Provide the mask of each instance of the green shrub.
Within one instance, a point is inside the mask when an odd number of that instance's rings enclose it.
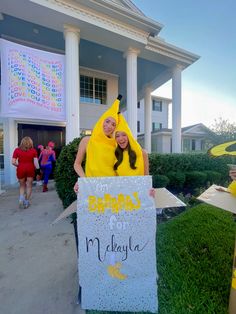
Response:
[[[185,173],[178,171],[171,171],[166,174],[167,178],[168,176],[169,182],[167,188],[171,190],[178,191],[178,192],[182,190],[186,178]]]
[[[159,188],[166,187],[168,185],[169,181],[168,177],[163,175],[156,175],[156,174],[152,176],[153,182],[153,187],[155,188]]]
[[[57,160],[54,177],[56,185],[56,189],[59,196],[62,201],[64,208],[68,207],[75,199],[76,201],[76,195],[73,189],[74,185],[77,180],[78,176],[74,170],[74,167],[73,167],[76,155],[81,138],[76,138],[71,142],[64,147],[63,148]]]
[[[235,224],[230,213],[206,204],[201,204],[186,211],[169,221],[159,225],[157,229],[157,265],[159,276],[158,286],[159,314],[170,313],[207,313],[211,314],[220,313],[228,313],[228,304],[231,280],[235,235]]]
[[[190,154],[192,153],[168,154],[160,154],[152,153],[149,154],[150,174],[152,175],[156,174],[165,175],[170,172],[175,171],[183,172],[196,171],[215,171],[221,174],[221,179],[220,184],[224,184],[224,182],[228,180],[228,174],[229,170],[227,164],[232,163],[236,163],[236,156],[225,156],[214,158],[205,153],[198,153]]]
[[[207,170],[209,171],[204,171],[204,173],[205,173],[207,177],[207,181],[211,184],[220,184],[221,180],[221,174],[219,172],[215,171]]]
[[[188,188],[192,189],[193,188],[197,188],[202,187],[206,184],[207,180],[207,176],[204,172],[198,171],[190,171],[185,173],[186,178],[185,183],[185,187]]]

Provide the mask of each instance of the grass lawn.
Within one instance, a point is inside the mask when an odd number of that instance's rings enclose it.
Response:
[[[182,213],[178,216],[166,222],[157,225],[157,267],[159,276],[158,287],[159,314],[185,314],[189,313],[200,314],[227,314],[232,271],[235,235],[235,223],[232,214],[206,204],[202,204],[191,208]],[[92,314],[119,313],[115,312],[87,311],[87,313]]]

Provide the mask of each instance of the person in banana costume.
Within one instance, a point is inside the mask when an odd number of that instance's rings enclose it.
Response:
[[[236,156],[236,141],[234,140],[235,141],[231,141],[216,145],[212,147],[208,150],[208,154],[213,157],[226,156]],[[229,185],[227,189],[227,191],[231,193],[232,195],[236,197],[236,165],[228,165],[230,166],[229,175],[232,179],[233,180]],[[218,190],[222,190],[220,187]]]
[[[114,169],[118,176],[140,176],[149,174],[149,166],[148,155],[146,151],[142,149],[138,142],[135,139],[125,119],[122,114],[119,114],[118,120],[118,124],[115,131],[115,138],[117,145],[115,152],[116,160],[115,159]]]
[[[117,98],[112,105],[99,119],[95,125],[93,130],[91,136],[87,136],[83,138],[80,142],[74,164],[74,168],[77,174],[81,177],[94,177],[111,176],[115,176],[116,174],[113,168],[114,162],[114,151],[116,146],[116,142],[113,136],[116,127],[118,122],[118,118],[119,106],[122,96],[119,94]],[[79,188],[77,181],[74,186],[74,192],[77,193]],[[81,300],[81,287],[79,287],[78,298],[78,302],[82,301]],[[86,155],[86,159],[85,172],[84,172],[82,164],[82,163]],[[74,223],[77,229],[76,219],[75,218]]]
[[[74,168],[77,174],[81,177],[96,177],[115,176],[116,174],[113,168],[114,162],[114,151],[116,147],[116,142],[113,134],[118,123],[118,114],[120,101],[122,96],[120,94],[112,105],[100,118],[97,122],[92,132],[91,136],[87,136],[82,139],[79,145],[77,155],[74,164]],[[86,154],[86,160],[85,173],[82,167],[82,163],[85,157]],[[74,189],[76,192],[77,188],[75,185]]]

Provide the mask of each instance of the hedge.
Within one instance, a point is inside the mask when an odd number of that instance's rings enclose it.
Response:
[[[75,183],[76,183],[78,176],[74,170],[74,167],[73,167],[76,155],[81,138],[77,138],[68,144],[69,145],[64,146],[57,160],[54,176],[56,186],[56,190],[59,196],[62,201],[64,208],[68,207],[75,199],[76,201],[76,195],[73,189]]]
[[[149,155],[150,173],[153,177],[153,188],[166,187],[171,191],[175,193],[186,192],[194,193],[194,188],[205,188],[214,183],[226,186],[229,180],[228,174],[229,170],[227,164],[231,164],[236,163],[236,157],[225,157],[211,158],[206,153],[186,154],[161,154],[151,153]],[[55,171],[56,190],[63,203],[64,209],[68,206],[76,199],[76,195],[73,190],[73,187],[78,177],[74,170],[73,166],[77,151],[81,138],[77,138],[63,148],[57,160]]]

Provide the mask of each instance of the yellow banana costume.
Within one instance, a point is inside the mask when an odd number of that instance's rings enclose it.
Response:
[[[226,142],[212,147],[212,148],[208,150],[208,152],[211,156],[216,157],[224,155],[227,155],[236,156],[236,141],[229,141],[231,142]]]
[[[85,173],[87,177],[116,176],[114,169],[113,171],[114,159],[115,159],[114,152],[116,145],[115,139],[113,137],[109,138],[104,134],[103,127],[104,120],[110,117],[114,118],[117,125],[118,121],[118,115],[120,100],[122,96],[120,94],[110,108],[100,117],[95,126],[93,130],[87,146],[86,153],[86,160]]]
[[[130,166],[129,161],[129,157],[127,149],[123,151],[123,160],[116,170],[117,175],[120,176],[137,176],[144,175],[144,161],[143,156],[142,149],[138,142],[137,142],[133,136],[131,131],[125,119],[122,114],[119,114],[119,118],[118,125],[115,131],[116,132],[120,131],[121,132],[125,132],[128,137],[129,142],[132,150],[136,153],[137,158],[135,163],[136,169],[132,169]]]
[[[225,155],[234,156],[236,156],[236,141],[229,141],[231,142],[226,142],[212,147],[212,148],[208,150],[208,154],[209,154],[214,157],[217,157]],[[236,181],[234,180],[233,180],[228,187],[228,191],[234,196],[236,196]]]

